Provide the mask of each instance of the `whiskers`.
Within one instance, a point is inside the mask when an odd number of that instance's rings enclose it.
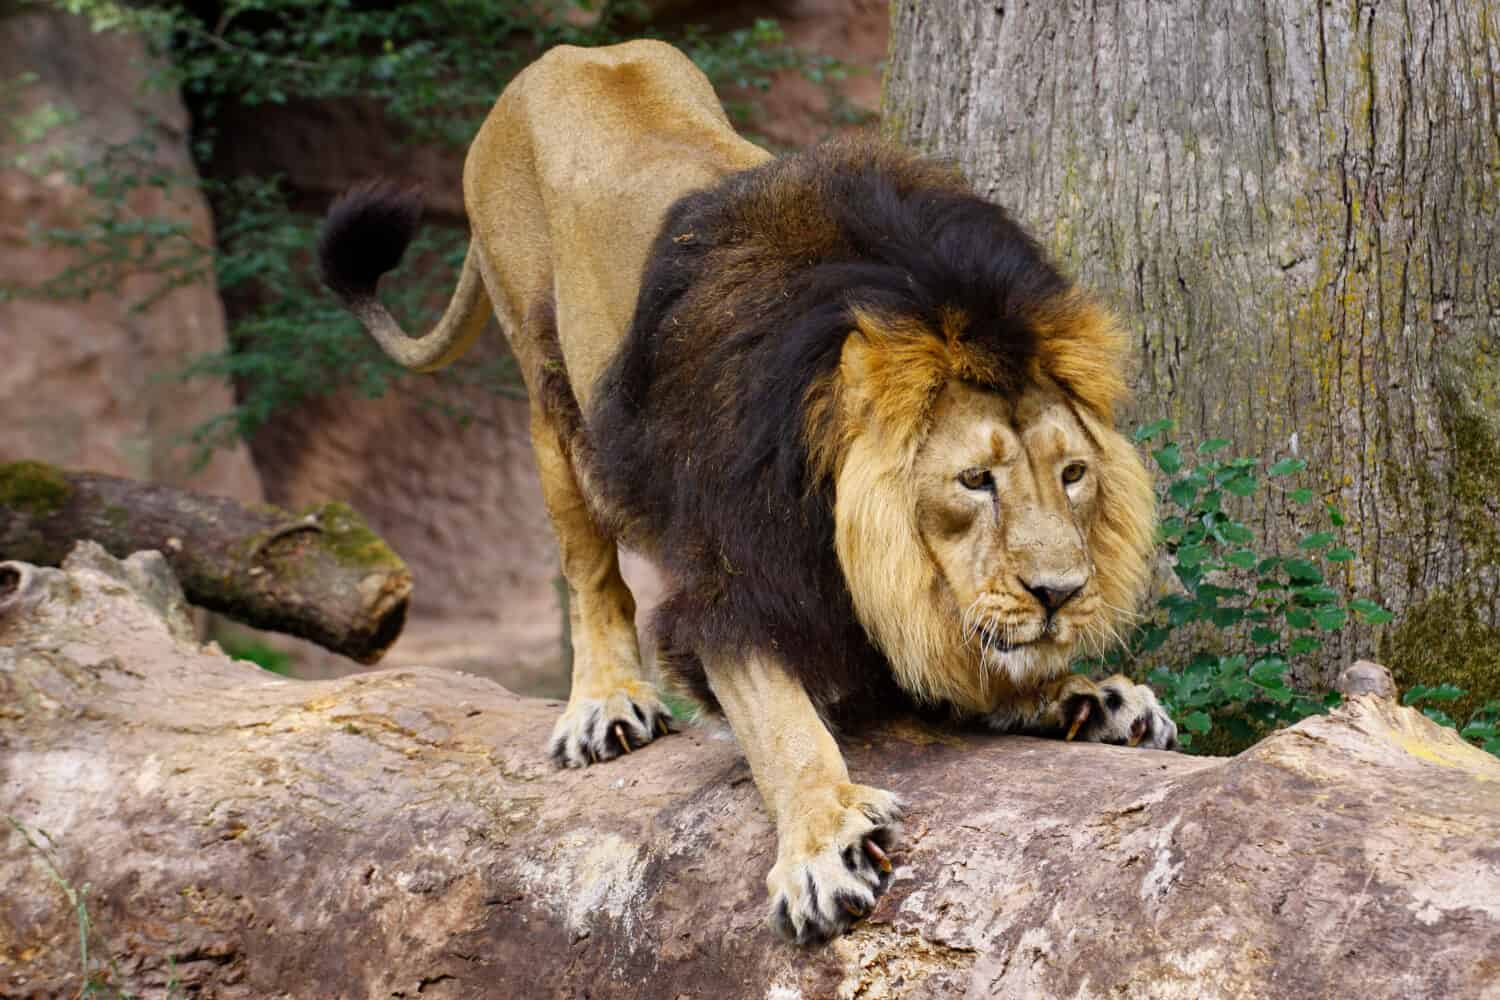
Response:
[[[977,642],[982,662],[988,660],[997,643],[999,635],[995,622],[985,616],[981,607],[987,595],[981,593],[963,610],[960,622],[964,645],[973,645]]]
[[[1130,626],[1139,616],[1135,610],[1119,607],[1100,598],[1100,603],[1111,615],[1094,615],[1079,625],[1080,641],[1087,656],[1101,656],[1113,648],[1127,644],[1120,628]]]

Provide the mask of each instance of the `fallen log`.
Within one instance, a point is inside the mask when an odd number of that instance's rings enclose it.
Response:
[[[63,888],[90,884],[91,972],[139,995],[162,995],[169,979],[213,997],[1097,997],[1496,997],[1500,991],[1500,763],[1412,711],[1370,693],[1226,759],[939,730],[908,721],[856,737],[848,748],[852,773],[905,795],[912,807],[891,890],[868,920],[826,948],[797,951],[763,929],[764,885],[775,840],[733,741],[699,728],[587,771],[554,772],[541,750],[559,705],[517,698],[483,679],[426,669],[381,671],[330,682],[287,681],[194,644],[166,564],[148,552],[121,562],[85,545],[59,570],[0,565],[0,810],[20,825],[0,837],[0,995],[57,996],[82,986],[78,920]]]
[[[250,626],[300,636],[365,664],[377,661],[401,633],[413,584],[405,565],[347,504],[327,503],[297,514],[267,505],[245,507],[232,500],[100,474],[62,470],[30,461],[0,465],[0,558],[56,567],[80,539],[94,540],[119,558],[148,548],[162,551],[191,602]]]

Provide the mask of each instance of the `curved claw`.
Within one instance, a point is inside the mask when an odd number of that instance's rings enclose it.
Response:
[[[865,839],[864,846],[865,850],[883,872],[888,874],[892,872],[893,866],[888,856],[873,839]]]
[[[1091,715],[1092,703],[1088,699],[1080,700],[1076,714],[1065,736],[1065,741],[1072,741],[1082,726]]]
[[[632,748],[626,736],[622,724],[616,723],[613,728],[614,733],[622,748],[623,752],[628,753],[632,753]]]
[[[1142,718],[1138,718],[1132,724],[1129,738],[1127,742],[1130,747],[1137,747],[1148,731],[1148,723],[1146,719]]]

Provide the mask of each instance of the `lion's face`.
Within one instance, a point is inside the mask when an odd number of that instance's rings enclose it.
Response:
[[[860,387],[878,386],[883,375],[861,341],[845,352],[845,405],[862,416],[846,425],[853,428],[837,478],[835,514],[837,552],[862,624],[888,657],[902,686],[916,695],[987,713],[1024,698],[1050,678],[1065,673],[1074,655],[1106,649],[1132,614],[1146,580],[1155,508],[1148,476],[1133,447],[1104,420],[1044,373],[1018,394],[1004,395],[956,378],[945,381],[929,406],[922,431],[902,438]]]
[[[1081,637],[1103,640],[1109,626],[1089,549],[1089,538],[1097,513],[1102,454],[1061,392],[1052,387],[1033,387],[1014,401],[952,381],[935,405],[932,428],[914,461],[914,523],[924,549],[931,555],[966,642],[977,651],[985,668],[1025,680],[1038,670],[1050,675],[1053,663],[1066,658]]]

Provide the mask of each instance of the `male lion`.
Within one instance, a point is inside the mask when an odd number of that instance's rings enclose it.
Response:
[[[471,146],[462,179],[473,238],[447,314],[427,337],[410,339],[375,298],[378,277],[396,265],[416,225],[416,196],[385,185],[354,190],[331,209],[319,250],[325,279],[392,357],[412,369],[433,370],[468,349],[494,310],[510,340],[530,392],[532,440],[572,599],[572,696],[551,737],[550,754],[565,767],[605,761],[670,731],[670,715],[641,671],[632,597],[617,569],[617,539],[646,551],[672,581],[655,621],[661,669],[731,724],[778,830],[778,859],[768,877],[773,926],[802,943],[829,938],[869,911],[887,884],[899,802],[890,792],[852,783],[828,724],[911,704],[938,705],[1004,728],[1171,748],[1176,730],[1149,690],[1118,676],[1098,685],[1067,670],[1076,649],[1102,649],[1143,591],[1152,539],[1153,495],[1136,452],[1111,426],[1122,391],[1121,337],[1110,317],[1070,286],[1003,210],[977,197],[955,171],[875,140],[839,141],[776,160],[734,133],[705,77],[669,45],[643,40],[602,49],[553,48],[502,93]]]

